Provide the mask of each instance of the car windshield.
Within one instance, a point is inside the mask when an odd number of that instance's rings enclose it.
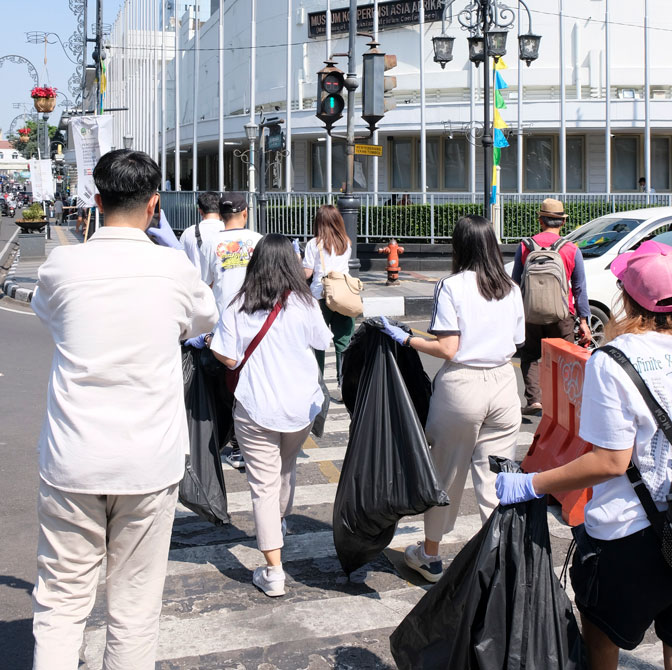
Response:
[[[566,238],[578,246],[584,257],[597,257],[603,255],[642,223],[645,219],[602,217],[589,222],[568,234]]]

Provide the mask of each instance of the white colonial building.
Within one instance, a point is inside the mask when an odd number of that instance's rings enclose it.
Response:
[[[213,0],[196,8],[193,2],[157,0],[126,0],[114,25],[109,45],[107,107],[128,107],[128,112],[115,112],[115,146],[131,143],[161,160],[165,150],[165,174],[175,189],[247,188],[247,168],[235,153],[248,148],[244,125],[259,120],[259,110],[282,117],[290,156],[270,154],[269,189],[309,192],[339,189],[345,177],[343,140],[329,141],[315,114],[316,75],[327,55],[347,51],[347,0]],[[507,69],[500,71],[509,88],[502,91],[507,107],[501,111],[510,147],[502,150],[501,177],[503,191],[551,193],[603,193],[637,191],[639,178],[645,176],[658,193],[672,191],[672,62],[669,57],[672,17],[668,0],[528,0],[533,32],[542,36],[539,58],[528,67],[517,59],[517,33],[528,31],[528,16],[516,0],[507,1],[516,14],[508,38]],[[459,27],[458,14],[469,2],[456,0],[446,9],[446,33],[455,36],[454,58],[443,70],[433,59],[432,38],[442,32],[443,0],[425,0],[422,26],[418,1],[380,1],[378,5],[380,50],[397,55],[395,106],[380,123],[376,142],[384,147],[381,159],[358,156],[354,179],[359,190],[386,192],[474,192],[482,189],[483,66],[477,68],[468,60],[467,32]],[[358,2],[365,32],[372,31],[373,1]],[[357,37],[358,76],[368,38]],[[328,5],[332,12],[332,36],[326,39],[324,18]],[[344,133],[345,118],[337,123],[334,131]],[[358,133],[366,129],[356,110]],[[347,70],[346,58],[336,58],[342,70]],[[176,176],[175,156],[179,156],[179,180]]]
[[[0,137],[0,175],[6,176],[13,180],[18,179],[22,172],[28,171],[28,164],[25,158],[7,141]]]

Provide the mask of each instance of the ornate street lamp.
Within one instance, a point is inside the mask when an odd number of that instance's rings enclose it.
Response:
[[[123,143],[124,149],[128,150],[132,149],[133,143],[133,136],[129,135],[124,135],[123,138]]]
[[[458,20],[462,28],[468,31],[469,59],[478,67],[482,62],[486,64],[487,71],[484,76],[484,95],[483,132],[480,140],[484,151],[484,215],[488,216],[488,207],[491,191],[491,151],[493,140],[490,118],[490,73],[489,62],[490,56],[496,60],[506,55],[506,42],[508,31],[515,19],[515,11],[500,0],[472,0],[458,15]],[[518,0],[520,14],[520,4],[526,9],[528,20],[528,33],[519,36],[519,58],[529,64],[538,58],[539,45],[541,37],[532,32],[531,14],[524,0]],[[444,68],[446,63],[452,60],[452,40],[449,49],[446,43],[450,38],[446,33],[446,13],[456,0],[443,0],[444,6],[441,36],[433,38],[435,54],[433,59]]]

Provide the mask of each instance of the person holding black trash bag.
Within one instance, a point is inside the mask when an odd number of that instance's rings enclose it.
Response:
[[[392,325],[383,316],[384,332],[400,344],[446,360],[433,381],[433,392],[425,431],[440,484],[452,503],[447,507],[433,507],[424,513],[425,541],[405,548],[405,563],[432,583],[441,579],[443,569],[439,546],[443,535],[454,528],[467,475],[470,468],[481,519],[484,523],[498,503],[494,490],[495,474],[490,471],[488,455],[513,459],[521,420],[516,380],[510,360],[525,337],[523,305],[520,290],[506,273],[491,221],[476,215],[467,215],[458,221],[453,234],[453,274],[439,281],[436,286],[434,307],[429,332],[437,336],[435,341],[412,335]]]
[[[593,487],[592,499],[585,506],[585,523],[573,529],[577,546],[570,572],[577,607],[581,614],[583,636],[587,646],[591,670],[617,670],[620,648],[630,650],[639,645],[651,623],[663,643],[664,670],[672,670],[672,535],[665,540],[665,530],[672,530],[671,490],[672,476],[672,427],[669,416],[672,399],[672,247],[650,240],[641,244],[637,250],[621,254],[610,266],[621,288],[620,309],[614,312],[605,331],[610,344],[595,351],[585,367],[579,436],[593,445],[593,450],[562,466],[541,473],[510,473],[497,475],[496,492],[503,505],[526,501],[551,493]]]
[[[281,561],[281,550],[286,529],[285,517],[291,511],[296,479],[296,458],[322,406],[324,397],[319,382],[319,369],[312,349],[325,350],[332,336],[306,283],[299,260],[288,238],[277,234],[270,234],[260,239],[249,263],[242,287],[223,312],[209,344],[214,355],[239,377],[235,386],[234,422],[237,439],[245,461],[246,473],[251,492],[258,547],[265,556],[267,565],[254,570],[253,583],[268,596],[280,596],[285,594],[285,576]]]
[[[331,310],[327,307],[323,292],[322,279],[332,270],[348,275],[349,271],[348,263],[352,252],[351,242],[347,235],[343,219],[338,209],[333,205],[328,204],[320,206],[314,220],[313,238],[307,243],[303,263],[306,279],[312,279],[310,287],[313,296],[318,300],[325,321],[333,333],[336,356],[336,367],[339,390],[342,383],[342,355],[353,335],[355,326],[355,318]],[[324,373],[325,352],[317,349],[315,352],[321,372]],[[340,393],[334,400],[341,402]]]

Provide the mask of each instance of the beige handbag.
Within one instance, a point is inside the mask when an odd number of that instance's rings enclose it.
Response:
[[[322,277],[323,295],[327,306],[330,310],[349,317],[357,317],[363,313],[363,304],[360,294],[363,289],[363,284],[358,278],[335,271],[330,271]],[[318,246],[320,254],[322,273],[326,272],[326,267],[321,242]]]

